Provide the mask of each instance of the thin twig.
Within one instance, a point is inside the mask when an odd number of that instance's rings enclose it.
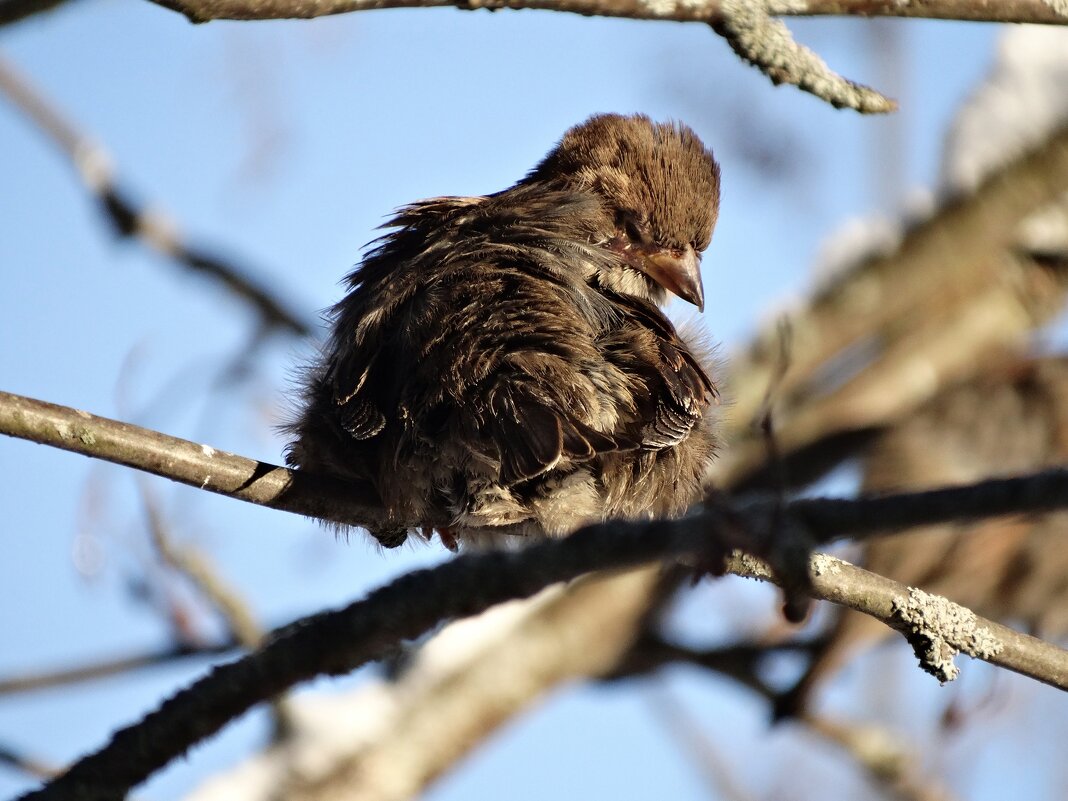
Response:
[[[5,765],[39,779],[48,780],[52,779],[60,774],[61,770],[48,763],[20,752],[11,746],[0,744],[0,765]]]
[[[735,777],[728,759],[723,756],[688,710],[663,682],[656,682],[648,689],[646,694],[650,709],[663,726],[664,730],[677,744],[679,749],[699,771],[705,780],[709,790],[708,797],[730,801],[755,801],[756,797],[742,786]]]
[[[720,0],[720,20],[712,22],[713,29],[724,38],[739,57],[761,70],[775,84],[791,84],[827,101],[837,108],[850,108],[865,114],[888,113],[897,109],[897,103],[869,87],[849,80],[837,74],[813,51],[796,42],[785,24],[769,15],[766,4],[758,0]]]
[[[209,562],[203,555],[190,548],[182,548],[175,544],[159,503],[147,481],[141,481],[140,486],[141,496],[147,517],[151,539],[162,560],[174,570],[185,577],[211,604],[226,622],[230,635],[242,646],[250,650],[259,646],[263,638],[263,630],[256,621],[248,605]],[[292,714],[284,697],[272,699],[273,729],[276,740],[292,730]]]
[[[174,543],[158,500],[147,483],[141,482],[139,488],[147,519],[151,540],[162,561],[187,579],[209,602],[222,616],[233,639],[241,645],[250,649],[257,647],[262,640],[263,632],[245,601],[229,586],[203,556],[192,549],[180,547]]]
[[[206,275],[252,306],[266,327],[284,330],[299,336],[309,335],[314,328],[307,320],[248,270],[186,239],[167,216],[133,199],[133,194],[115,181],[112,158],[100,145],[82,134],[53,107],[36,88],[9,63],[0,57],[0,91],[70,159],[87,190],[91,193],[115,234],[121,238],[132,238],[172,259],[187,270]]]
[[[194,645],[184,644],[171,646],[158,650],[107,659],[70,668],[17,675],[0,679],[0,696],[68,686],[74,684],[118,675],[137,670],[171,664],[176,661],[193,657],[206,657],[224,655],[240,647],[236,642],[228,641],[210,645]]]
[[[844,749],[854,761],[868,773],[871,778],[900,801],[953,801],[953,795],[937,779],[921,777],[919,757],[903,738],[880,726],[837,721],[822,717],[805,716],[804,721],[811,729]]]
[[[690,665],[713,671],[738,683],[770,702],[775,700],[776,692],[761,680],[759,674],[759,665],[773,654],[810,653],[820,644],[818,640],[794,641],[775,643],[742,643],[707,649],[694,648],[668,641],[658,632],[650,630],[644,632],[631,646],[609,674],[600,678],[604,681],[610,682],[648,675],[670,665]]]

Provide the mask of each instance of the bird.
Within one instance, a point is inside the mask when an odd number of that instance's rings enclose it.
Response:
[[[429,539],[435,530],[448,548],[498,533],[556,538],[602,519],[676,517],[701,498],[717,448],[715,407],[720,403],[711,353],[698,337],[684,338],[660,309],[672,294],[704,311],[701,255],[710,243],[719,212],[720,168],[710,149],[684,123],[657,123],[645,115],[598,114],[569,129],[551,151],[515,185],[486,196],[430,198],[400,208],[345,282],[346,294],[327,314],[332,329],[321,354],[306,371],[301,409],[290,427],[289,466],[372,484],[383,504],[384,523],[368,530],[383,546],[396,548],[414,531]]]
[[[862,459],[863,489],[867,492],[919,490],[1034,472],[1068,463],[1068,356],[1012,357],[990,354],[981,373],[948,388],[877,435]],[[1068,513],[1062,512],[917,527],[891,537],[875,538],[865,546],[862,562],[869,571],[944,596],[984,616],[1039,636],[1061,640],[1068,634],[1068,556],[1062,544]],[[818,649],[800,682],[779,700],[780,716],[797,716],[811,709],[815,692],[850,659],[893,634],[889,628],[867,615],[846,609],[838,617],[826,642]]]

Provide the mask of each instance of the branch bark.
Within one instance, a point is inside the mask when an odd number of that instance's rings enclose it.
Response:
[[[253,705],[313,676],[342,674],[391,651],[401,640],[416,637],[447,619],[474,614],[504,600],[531,596],[545,587],[596,570],[616,569],[687,556],[712,565],[716,555],[740,547],[782,564],[784,556],[850,534],[859,537],[920,524],[1068,507],[1068,470],[1053,470],[1026,477],[986,481],[971,486],[854,500],[807,499],[783,505],[777,499],[755,498],[727,501],[716,496],[683,520],[600,524],[562,540],[535,543],[522,550],[465,555],[434,570],[410,574],[344,610],[321,614],[276,633],[260,651],[238,662],[216,668],[206,678],[172,698],[142,723],[121,731],[103,751],[84,760],[35,798],[115,798]],[[358,524],[379,513],[371,506],[354,504],[350,488],[324,480],[322,484],[291,471],[75,410],[0,392],[0,432],[113,461],[247,501],[304,514],[325,510],[324,519]],[[925,668],[944,681],[954,678],[953,655],[961,651],[1068,690],[1068,652],[983,619],[943,599],[925,595],[836,559],[816,555],[809,570],[811,594],[874,616],[907,635]],[[774,576],[767,562],[737,553],[728,563],[732,572],[767,581]]]
[[[252,20],[257,19],[308,18],[359,11],[401,8],[453,7],[463,10],[539,9],[593,16],[709,23],[742,60],[758,68],[776,84],[789,83],[840,108],[850,108],[862,113],[885,113],[896,110],[897,103],[876,90],[839,76],[813,51],[796,42],[778,15],[928,16],[938,18],[983,19],[1022,22],[1068,23],[1068,16],[1055,0],[1044,2],[1008,0],[998,4],[984,4],[980,10],[962,2],[841,3],[774,0],[698,0],[691,2],[648,0],[152,0],[158,4],[182,14],[195,23],[218,19]]]
[[[381,505],[372,487],[344,482],[328,477],[314,475],[247,458],[130,424],[92,415],[86,412],[0,391],[0,433],[123,465],[200,489],[271,508],[317,518],[327,522],[356,526],[384,520]]]
[[[251,503],[345,525],[364,527],[382,522],[386,518],[372,487],[265,463],[147,429],[67,407],[0,391],[0,433],[137,469],[196,488]],[[852,499],[800,499],[780,507],[778,499],[759,496],[743,497],[736,502],[736,512],[714,496],[700,514],[718,515],[729,509],[751,523],[745,533],[760,532],[774,536],[773,522],[783,509],[792,516],[791,534],[803,537],[812,547],[848,537],[856,540],[914,526],[1068,508],[1068,469],[1053,469],[1013,478],[987,480],[964,486]],[[775,542],[731,541],[730,546],[755,546],[760,553]],[[397,525],[414,527],[448,521],[390,521]]]
[[[765,518],[748,519],[742,509],[725,516],[711,506],[698,515],[671,522],[609,523],[588,527],[565,539],[538,542],[524,549],[466,554],[435,568],[411,573],[342,610],[318,614],[275,632],[260,650],[236,662],[216,667],[205,677],[173,696],[140,722],[117,732],[105,747],[79,761],[54,782],[23,797],[24,801],[73,798],[85,801],[122,798],[135,785],[257,703],[316,675],[341,675],[389,653],[401,640],[417,637],[445,620],[472,615],[504,601],[530,596],[555,583],[570,580],[594,570],[617,569],[688,556],[704,561],[736,540],[739,520],[757,528]],[[877,616],[906,635],[915,646],[937,642],[939,665],[958,650],[1068,690],[1068,652],[968,613],[941,615],[951,604],[943,598],[918,607],[913,590],[836,559],[816,554],[810,563],[814,595]],[[729,560],[732,572],[763,580],[772,578],[768,564],[738,552]],[[935,665],[925,654],[920,658],[928,669]]]
[[[183,14],[195,23],[217,19],[251,20],[260,19],[308,18],[361,11],[401,8],[453,7],[463,10],[535,9],[568,12],[582,15],[685,22],[718,23],[723,19],[723,0],[699,0],[683,3],[660,3],[647,0],[152,0],[164,7]],[[934,0],[930,2],[880,2],[869,0],[772,0],[766,4],[767,13],[773,16],[840,16],[917,18],[988,22],[1068,24],[1068,16],[1057,10],[1056,4],[1037,0],[1001,0],[997,2],[977,3],[966,0]]]

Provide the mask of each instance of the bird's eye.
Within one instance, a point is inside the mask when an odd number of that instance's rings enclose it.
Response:
[[[628,238],[637,243],[646,244],[651,241],[651,237],[642,222],[634,215],[629,213],[623,215],[621,220],[623,228]]]

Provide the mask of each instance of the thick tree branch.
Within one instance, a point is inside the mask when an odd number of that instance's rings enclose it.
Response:
[[[330,522],[358,526],[385,519],[373,488],[291,470],[267,463],[249,459],[210,447],[85,412],[0,391],[0,433],[63,449],[130,467],[201,489],[263,506],[313,517]]]
[[[1040,22],[1065,24],[1068,19],[1056,0],[1042,2],[1011,0],[996,4],[983,4],[981,10],[962,2],[839,3],[774,0],[697,0],[693,2],[654,0],[152,0],[158,4],[183,14],[193,22],[204,22],[214,19],[257,19],[308,18],[359,11],[398,8],[453,7],[464,10],[536,9],[621,18],[707,23],[724,38],[739,57],[763,71],[775,84],[790,83],[840,108],[851,108],[862,113],[885,113],[896,109],[896,103],[873,89],[839,76],[814,52],[796,42],[785,24],[773,16],[826,14],[868,16],[882,15]]]
[[[256,703],[314,675],[344,673],[447,619],[476,613],[499,601],[531,595],[544,587],[589,572],[742,547],[782,563],[780,550],[795,551],[851,533],[859,535],[951,519],[1068,507],[1068,470],[1055,470],[1023,478],[989,481],[967,487],[848,501],[804,500],[782,506],[777,500],[711,501],[690,517],[675,522],[611,523],[591,527],[563,541],[535,543],[522,551],[466,555],[435,570],[411,574],[343,611],[324,614],[280,632],[260,651],[245,660],[215,669],[207,678],[175,697],[142,724],[119,733],[111,746],[73,771],[41,797],[115,798],[194,743]],[[346,485],[306,478],[298,473],[63,407],[0,392],[0,432],[114,461],[252,502],[349,523],[367,522],[377,513],[372,505],[359,505]],[[952,656],[960,650],[1059,687],[1068,687],[1068,653],[980,618],[942,599],[926,596],[835,559],[819,556],[812,560],[811,594],[875,616],[907,635],[925,667],[944,681],[953,678]],[[738,554],[729,563],[735,573],[766,579],[772,575],[766,563]]]
[[[737,540],[738,521],[757,527],[763,519],[746,520],[742,511],[727,516],[710,507],[702,514],[671,522],[609,523],[588,527],[565,539],[537,542],[524,549],[466,554],[435,568],[411,573],[342,610],[321,613],[275,632],[262,649],[236,662],[214,668],[207,676],[175,695],[139,723],[118,731],[106,747],[81,760],[60,778],[23,799],[116,799],[196,743],[256,704],[316,675],[341,675],[390,652],[400,641],[417,637],[445,620],[476,614],[499,602],[530,596],[548,586],[599,569],[616,569],[687,556],[703,561]],[[1064,689],[1068,689],[1068,652],[965,612],[939,616],[951,604],[943,599],[925,606],[911,604],[915,591],[831,557],[815,555],[811,567],[814,595],[876,616],[906,634],[914,645],[937,643],[939,664],[958,650]],[[733,572],[765,580],[771,577],[768,565],[740,552],[729,560]],[[922,654],[925,668],[933,664]]]
[[[235,663],[219,666],[198,682],[173,696],[141,723],[118,731],[106,748],[80,761],[58,780],[26,799],[117,799],[170,760],[262,700],[314,676],[345,674],[367,661],[383,657],[401,641],[417,637],[444,620],[476,614],[497,603],[534,594],[550,584],[569,580],[600,567],[618,568],[641,564],[665,555],[706,551],[710,540],[703,524],[658,523],[602,525],[563,540],[539,542],[520,552],[500,551],[464,555],[436,568],[410,573],[345,609],[316,615],[275,633],[258,652]]]
[[[527,601],[501,605],[480,616],[459,621],[440,632],[418,652],[397,679],[366,690],[382,710],[351,743],[334,748],[337,758],[326,770],[288,771],[281,794],[289,801],[324,801],[341,798],[351,801],[402,801],[415,797],[510,720],[565,683],[602,674],[616,664],[643,625],[649,594],[661,581],[656,567],[609,574],[600,573],[548,589]],[[361,715],[366,708],[354,699],[351,712]]]
[[[0,433],[126,466],[235,499],[340,524],[365,527],[385,520],[373,488],[249,459],[208,446],[67,407],[0,391]],[[847,500],[811,499],[795,500],[784,507],[808,545],[827,544],[847,536],[856,539],[915,526],[1012,514],[1024,514],[1068,508],[1068,469],[1054,469],[1014,478],[988,480],[966,486]],[[760,524],[748,526],[751,531],[771,532],[774,516],[781,511],[778,500],[756,496],[739,500],[738,513]],[[448,521],[390,521],[395,525],[417,526]],[[704,514],[719,514],[720,503],[709,503]]]
[[[193,23],[217,19],[262,19],[307,18],[360,11],[400,8],[454,7],[465,10],[536,9],[568,12],[582,15],[670,21],[719,23],[723,16],[723,0],[695,0],[691,2],[656,2],[652,0],[152,0],[160,5],[186,15]],[[837,16],[921,18],[989,22],[1068,24],[1068,16],[1058,11],[1055,3],[1041,0],[1002,0],[998,2],[975,3],[968,0],[933,0],[929,2],[875,2],[868,0],[772,0],[765,5],[771,16]]]
[[[91,193],[115,234],[121,238],[132,238],[172,259],[187,270],[207,276],[253,307],[266,328],[277,328],[301,336],[310,334],[313,326],[286,302],[275,294],[248,270],[184,238],[166,215],[134,200],[132,193],[115,181],[112,161],[108,153],[96,143],[76,130],[12,65],[0,58],[0,91],[70,159],[87,190]]]

